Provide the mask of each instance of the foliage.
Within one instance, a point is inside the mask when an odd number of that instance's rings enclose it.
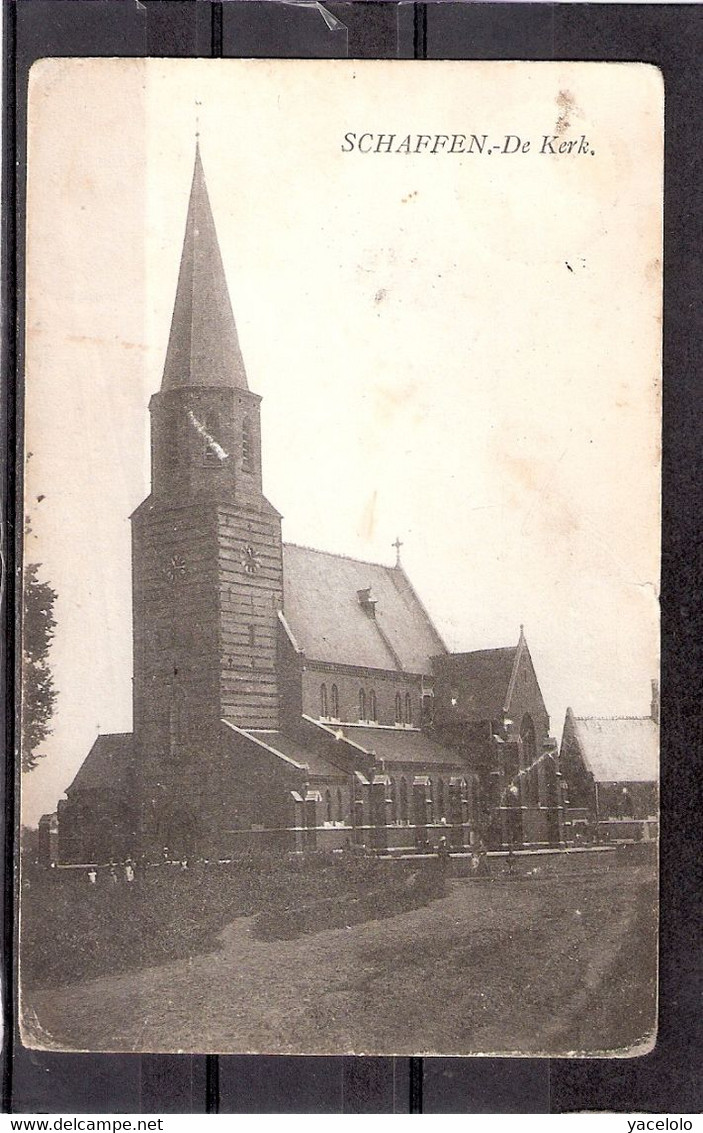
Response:
[[[53,714],[56,697],[52,673],[48,663],[48,657],[56,623],[53,615],[56,593],[48,583],[38,578],[39,564],[33,563],[25,567],[23,594],[22,652],[22,770],[28,771],[33,769],[43,754],[37,750],[51,732],[50,723]]]

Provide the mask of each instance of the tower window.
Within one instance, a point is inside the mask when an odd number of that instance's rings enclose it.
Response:
[[[396,693],[395,700],[395,721],[398,725],[402,723],[402,702],[400,693]]]
[[[333,820],[332,815],[332,798],[331,793],[328,789],[325,794],[326,821],[331,824]]]
[[[366,712],[366,695],[364,690],[360,688],[359,695],[359,718],[361,722],[367,719]]]
[[[410,694],[406,692],[405,699],[405,723],[411,726],[412,722],[412,702]]]
[[[202,460],[204,465],[218,467],[222,458],[222,449],[215,439],[215,434],[217,430],[217,418],[210,413],[201,424],[194,416],[191,417],[200,436],[202,443]]]
[[[339,704],[338,689],[335,683],[331,688],[331,707],[332,717],[335,719],[339,719]]]
[[[343,805],[342,794],[341,789],[338,788],[336,793],[337,801],[337,821],[341,824],[343,821]]]
[[[326,684],[322,684],[320,690],[320,712],[321,718],[328,718],[328,704]]]
[[[369,718],[372,722],[377,720],[377,708],[376,695],[374,690],[371,690],[369,694]]]
[[[253,454],[253,437],[250,419],[245,416],[242,426],[242,466],[244,470],[251,471]]]

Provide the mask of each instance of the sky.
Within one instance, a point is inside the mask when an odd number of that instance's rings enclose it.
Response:
[[[30,85],[26,322],[25,505],[32,524],[25,551],[58,593],[51,663],[59,696],[44,759],[23,781],[23,818],[30,823],[55,806],[99,733],[131,729],[131,596],[129,515],[149,492],[148,399],[159,387],[166,350],[193,167],[196,128],[250,387],[261,395],[264,491],[283,516],[284,540],[392,564],[396,535],[402,540],[402,563],[450,650],[516,644],[522,623],[556,737],[569,704],[577,714],[647,714],[658,661],[662,137],[663,93],[658,71],[638,64],[54,59],[34,64]],[[487,134],[493,154],[365,154],[341,148],[345,133]],[[539,154],[541,139],[558,131],[560,138],[587,138],[589,151],[580,155]],[[499,153],[507,133],[532,142],[529,152]]]

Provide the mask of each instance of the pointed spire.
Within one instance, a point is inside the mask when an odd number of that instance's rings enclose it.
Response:
[[[201,160],[199,144],[196,140],[195,162],[177,290],[162,382],[162,391],[182,387],[230,387],[248,389],[245,368],[240,348]]]

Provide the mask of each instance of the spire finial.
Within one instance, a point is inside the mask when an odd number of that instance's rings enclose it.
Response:
[[[199,109],[202,104],[199,99],[195,99],[195,131],[196,145],[198,144],[200,135],[200,122]]]
[[[400,549],[403,545],[402,541],[400,541],[399,536],[396,536],[396,540],[392,545],[396,551],[396,562],[395,564],[398,568],[401,564],[400,553]]]

